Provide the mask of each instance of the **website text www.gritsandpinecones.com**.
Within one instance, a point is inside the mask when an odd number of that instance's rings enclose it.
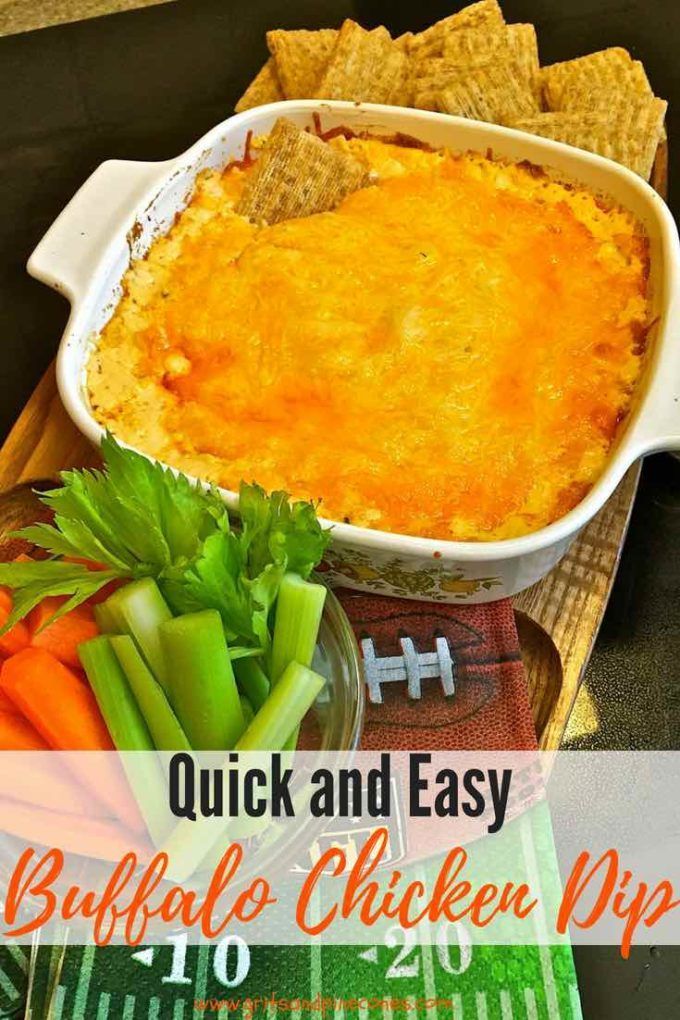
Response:
[[[243,1020],[253,1020],[269,1009],[284,1013],[307,1011],[315,1011],[318,1015],[333,1014],[339,1009],[378,1011],[388,1009],[409,1012],[419,1015],[420,1010],[446,1008],[453,1009],[453,999],[434,997],[430,998],[411,996],[402,998],[389,996],[330,997],[318,995],[312,999],[298,997],[292,998],[280,997],[273,993],[268,996],[257,996],[253,997],[194,999],[194,1009],[198,1012],[205,1013],[222,1011],[233,1012],[241,1011]]]

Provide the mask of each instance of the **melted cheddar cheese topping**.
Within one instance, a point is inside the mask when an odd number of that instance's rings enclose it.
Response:
[[[251,224],[232,211],[249,171],[237,166],[201,174],[191,201],[174,226],[124,277],[124,297],[100,337],[87,369],[90,400],[96,417],[123,439],[157,458],[228,488],[254,478],[267,489],[286,488],[295,498],[322,498],[322,516],[389,531],[444,539],[485,540],[518,536],[552,522],[578,503],[600,474],[640,373],[647,319],[648,241],[632,215],[581,188],[557,182],[533,166],[509,164],[473,153],[433,152],[370,139],[336,138],[331,144],[352,152],[373,170],[373,181],[330,212],[268,226]]]

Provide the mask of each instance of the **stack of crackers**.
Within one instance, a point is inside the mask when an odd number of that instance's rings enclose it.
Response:
[[[349,19],[339,29],[271,31],[266,34],[270,58],[237,104],[236,112],[283,99],[330,99],[408,106],[503,124],[596,152],[622,163],[649,180],[659,141],[663,136],[667,103],[654,95],[643,66],[624,49],[616,47],[541,68],[535,27],[530,24],[507,24],[497,0],[479,0],[417,34],[407,33],[394,40],[383,26],[369,31]]]

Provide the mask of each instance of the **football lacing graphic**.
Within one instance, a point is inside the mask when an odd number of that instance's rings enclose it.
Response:
[[[377,657],[373,640],[369,638],[362,639],[361,644],[366,682],[370,701],[375,704],[382,704],[383,700],[381,686],[386,683],[407,681],[409,699],[420,699],[422,695],[421,684],[424,679],[439,678],[444,695],[449,696],[455,694],[456,665],[446,638],[438,635],[435,639],[435,651],[431,652],[418,653],[411,638],[405,637],[399,639],[403,655],[381,657]]]

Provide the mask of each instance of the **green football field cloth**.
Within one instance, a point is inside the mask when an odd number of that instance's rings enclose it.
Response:
[[[187,947],[175,943],[146,949],[75,947],[43,947],[38,951],[27,1016],[39,1020],[180,1020],[204,1016],[220,1018],[287,1017],[297,1020],[326,1017],[387,1020],[407,1016],[437,1020],[513,1020],[578,1020],[581,1016],[571,952],[568,947],[442,947],[410,943],[395,935],[394,945],[374,947],[251,947],[232,941],[226,950],[218,946]],[[23,1015],[9,1010],[4,1016]]]

